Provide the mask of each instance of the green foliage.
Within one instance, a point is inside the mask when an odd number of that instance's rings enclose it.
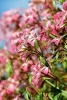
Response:
[[[12,66],[10,60],[6,65],[6,69],[5,69],[8,77],[12,75],[13,73],[13,71]]]
[[[39,58],[42,65],[45,66],[45,60],[41,55]]]
[[[42,88],[39,90],[39,94],[36,95],[34,99],[35,100],[46,100],[43,96],[44,91],[45,93],[46,88],[46,84],[44,84]]]
[[[35,41],[34,45],[37,50],[39,47],[39,45],[37,41]]]
[[[58,0],[61,4],[66,0]]]
[[[53,100],[62,100],[62,96],[61,93],[60,93],[56,95]]]
[[[29,76],[29,79],[28,80],[30,85],[32,80],[32,75],[31,74],[27,75]]]
[[[23,94],[25,100],[30,100],[31,96],[31,95],[27,89],[26,90]]]

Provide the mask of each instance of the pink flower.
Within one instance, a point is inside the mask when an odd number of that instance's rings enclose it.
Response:
[[[52,33],[53,35],[58,36],[58,34],[56,30],[54,29],[53,28]]]
[[[23,63],[21,67],[21,69],[25,72],[29,71],[28,70],[28,64],[27,63]]]
[[[12,54],[16,53],[16,45],[13,44],[12,46],[11,44],[10,51]]]
[[[29,24],[33,24],[34,20],[34,17],[31,15],[29,15],[28,18],[28,22]]]
[[[47,75],[49,71],[48,67],[46,67],[43,71],[44,74]]]
[[[9,25],[11,24],[12,20],[12,18],[11,17],[7,17],[6,20],[6,24]]]
[[[12,100],[18,100],[18,99],[20,95],[19,95]]]
[[[16,88],[15,84],[13,84],[11,83],[8,87],[6,92],[8,93],[6,94],[13,94],[14,93]]]
[[[17,70],[15,69],[14,75],[14,79],[15,81],[18,80],[19,76],[19,70]]]
[[[60,40],[60,38],[56,38],[54,39],[50,42],[54,42],[57,46],[59,44]]]
[[[63,2],[62,6],[65,11],[67,11],[67,0],[64,2]]]
[[[20,16],[19,13],[16,13],[16,14],[12,16],[12,19],[15,21],[17,21]]]
[[[0,63],[5,63],[6,60],[4,56],[0,56]]]
[[[60,13],[59,12],[55,14],[54,15],[54,20],[58,20],[60,17]]]
[[[32,45],[30,46],[34,46],[34,44],[35,40],[28,40],[28,43]]]
[[[46,36],[44,34],[41,39],[42,41],[46,41]]]
[[[33,61],[31,60],[29,60],[28,63],[29,65],[33,65]]]

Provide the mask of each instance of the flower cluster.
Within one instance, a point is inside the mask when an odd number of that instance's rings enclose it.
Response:
[[[66,86],[67,86],[66,82],[67,82],[67,57],[66,58],[67,54],[67,0],[62,4],[62,9],[60,10],[55,8],[51,0],[45,1],[47,0],[32,0],[29,4],[30,7],[26,10],[25,10],[23,14],[22,14],[20,9],[16,10],[11,10],[3,13],[1,18],[0,19],[0,30],[1,36],[0,40],[5,40],[5,44],[2,50],[0,50],[0,70],[1,68],[0,75],[0,100],[18,100],[22,98],[23,98],[26,100],[46,100],[56,100],[54,99],[50,99],[53,98],[60,97],[60,94],[63,99],[64,100],[66,100],[66,95],[64,95],[64,91],[67,95],[67,92],[64,90],[67,90]],[[57,92],[58,93],[53,93],[54,91],[55,89]],[[50,93],[51,91],[52,95]],[[45,95],[46,93],[47,95],[47,96]],[[61,91],[60,89],[61,86]],[[58,96],[56,95],[59,94]],[[52,97],[49,96],[51,95]]]

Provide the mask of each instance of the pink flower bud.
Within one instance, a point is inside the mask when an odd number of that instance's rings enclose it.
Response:
[[[53,28],[52,33],[53,35],[58,36],[58,34],[56,30],[54,29]]]
[[[6,60],[4,56],[0,56],[0,61],[1,63],[5,63],[5,59]]]
[[[30,61],[29,59],[28,64],[33,65],[33,61],[31,59]]]
[[[25,72],[29,71],[28,70],[28,65],[29,64],[25,63],[21,66],[21,69]]]
[[[43,71],[44,74],[47,75],[49,70],[48,70],[47,66]]]
[[[13,94],[15,90],[16,86],[14,84],[10,84],[8,87],[6,92],[8,93],[6,94]]]
[[[57,46],[59,44],[60,40],[59,38],[56,38],[51,41],[54,42]]]

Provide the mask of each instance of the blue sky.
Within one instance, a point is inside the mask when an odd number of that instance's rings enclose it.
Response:
[[[28,6],[28,4],[29,0],[0,0],[0,17],[2,13],[3,12],[11,9],[15,9],[23,7],[21,8],[27,8]]]

